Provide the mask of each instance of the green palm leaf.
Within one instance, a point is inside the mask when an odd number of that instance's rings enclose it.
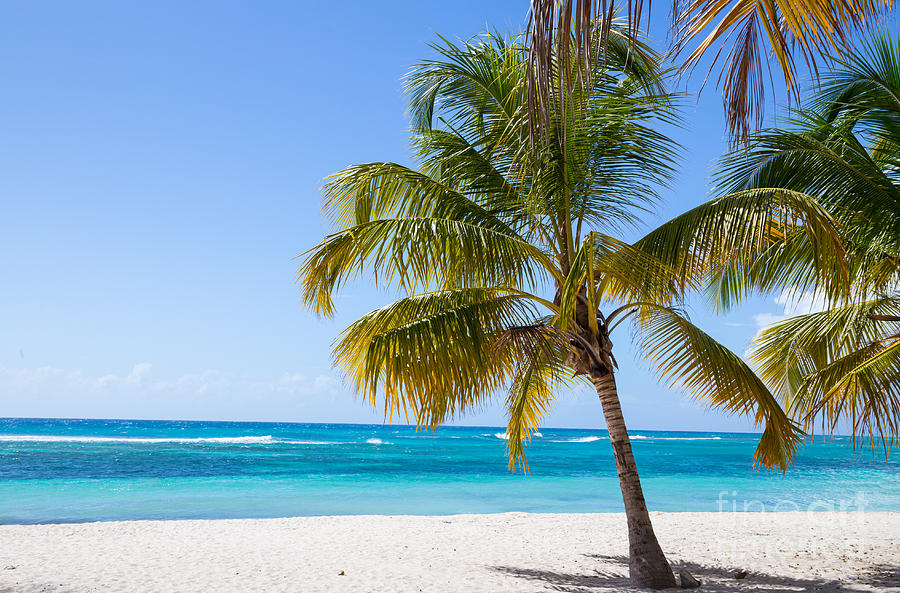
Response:
[[[635,247],[675,270],[686,283],[703,283],[710,280],[714,281],[714,298],[720,306],[727,307],[753,289],[766,290],[786,284],[805,286],[824,277],[842,279],[847,277],[842,234],[839,226],[827,209],[807,194],[790,190],[761,188],[739,191],[703,204],[665,223],[635,243]],[[801,246],[813,260],[812,277],[808,268],[794,266],[795,260],[789,256]],[[846,286],[836,282],[831,285],[835,291],[846,290]]]
[[[525,471],[529,471],[525,452],[525,448],[531,437],[538,429],[542,420],[550,411],[558,392],[571,387],[574,381],[569,375],[565,360],[569,352],[554,327],[539,323],[531,326],[511,328],[502,335],[497,346],[499,355],[505,355],[515,362],[515,369],[510,384],[506,405],[508,415],[507,438],[507,448],[510,468],[514,470],[517,464]]]
[[[328,236],[316,247],[304,254],[299,274],[302,285],[304,303],[320,314],[331,315],[333,311],[332,293],[343,285],[351,275],[361,274],[368,265],[374,270],[376,283],[395,283],[408,293],[429,286],[452,287],[503,286],[510,287],[539,285],[554,268],[545,254],[532,245],[516,237],[467,222],[435,218],[408,218],[404,219],[376,219]]]
[[[829,430],[834,430],[842,419],[849,420],[854,433],[885,436],[897,433],[898,392],[895,344],[900,333],[900,323],[877,320],[881,318],[896,318],[900,313],[900,301],[893,297],[882,297],[833,307],[825,311],[792,317],[761,331],[751,351],[751,356],[763,378],[778,391],[786,406],[812,427],[815,416],[821,415]]]
[[[535,317],[535,305],[520,295],[492,289],[471,288],[449,290],[410,296],[363,316],[342,333],[334,348],[336,365],[343,369],[351,385],[372,405],[376,405],[379,395],[383,397],[385,416],[389,418],[396,414],[403,418],[411,418],[421,426],[435,426],[476,405],[506,384],[513,367],[513,361],[509,355],[497,356],[496,341],[506,328],[531,322]]]
[[[763,435],[753,457],[759,465],[769,468],[776,466],[786,470],[803,433],[788,417],[764,383],[742,359],[701,330],[674,309],[655,306],[643,306],[640,311],[638,327],[641,335],[639,342],[642,351],[655,370],[665,381],[686,391],[696,400],[730,414],[752,415],[758,427],[764,426]]]
[[[325,210],[337,227],[343,229],[387,218],[439,218],[463,221],[516,237],[515,231],[462,190],[457,189],[458,185],[450,185],[426,174],[395,163],[370,163],[352,166],[330,177],[325,187]]]

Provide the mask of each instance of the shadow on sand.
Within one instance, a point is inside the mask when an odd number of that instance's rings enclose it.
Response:
[[[742,569],[734,567],[702,565],[688,562],[678,562],[675,567],[683,567],[703,583],[698,591],[714,593],[729,593],[743,591],[764,591],[768,593],[795,593],[803,591],[812,591],[820,593],[847,593],[857,591],[900,591],[900,567],[879,565],[872,568],[856,580],[806,579],[752,572],[743,579],[735,579],[733,575]],[[523,579],[542,583],[546,590],[568,593],[604,593],[616,591],[637,591],[642,590],[630,586],[628,579],[628,558],[620,556],[584,555],[589,558],[601,561],[606,571],[594,570],[589,575],[506,566],[494,566],[495,571]]]

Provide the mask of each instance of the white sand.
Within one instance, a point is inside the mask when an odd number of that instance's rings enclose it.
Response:
[[[549,591],[588,593],[628,590],[624,515],[616,514],[511,514],[436,517],[327,517],[249,520],[130,522],[21,526],[0,526],[0,593],[54,592],[79,593],[110,591],[158,593],[283,592],[370,592],[523,593]],[[700,591],[900,591],[900,513],[653,513],[653,518],[660,541],[674,565],[682,563],[705,584]],[[741,569],[750,573],[739,581],[731,575]]]

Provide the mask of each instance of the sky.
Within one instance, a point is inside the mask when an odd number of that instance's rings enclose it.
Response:
[[[302,307],[296,282],[297,257],[330,230],[320,211],[322,178],[350,164],[379,160],[412,164],[401,79],[415,61],[431,54],[426,44],[440,34],[451,39],[469,38],[489,26],[502,31],[523,29],[528,5],[526,0],[429,2],[168,1],[129,3],[88,0],[84,2],[10,1],[0,4],[0,272],[0,416],[382,423],[382,415],[357,400],[330,362],[330,344],[339,331],[363,313],[391,301],[392,291],[376,291],[366,282],[352,283],[337,299],[338,314],[331,320],[318,319]],[[618,377],[626,420],[633,429],[748,431],[754,428],[746,419],[724,417],[659,384],[630,348],[628,331],[614,337],[621,367]],[[713,87],[686,99],[683,128],[669,132],[684,148],[682,168],[645,230],[706,200],[712,163],[726,148],[720,97]],[[796,304],[775,293],[754,300],[722,317],[709,314],[701,302],[690,309],[693,320],[741,354],[760,324],[812,305],[809,298]],[[546,426],[590,428],[604,425],[596,394],[583,390],[562,394]],[[502,406],[490,405],[459,420],[470,425],[505,425]],[[657,45],[664,42],[666,14],[656,9],[650,36]],[[677,87],[696,94],[700,76]]]

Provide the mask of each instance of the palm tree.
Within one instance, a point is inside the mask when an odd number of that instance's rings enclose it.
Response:
[[[728,131],[733,139],[746,140],[753,127],[761,126],[764,112],[765,78],[773,76],[770,55],[774,57],[789,97],[799,99],[797,62],[801,61],[816,76],[820,60],[850,43],[852,34],[892,8],[893,0],[671,0],[672,21],[671,52],[675,57],[684,57],[678,70],[690,73],[706,60],[709,64],[708,78],[722,58],[717,84],[722,88]],[[613,0],[531,0],[531,84],[534,110],[540,110],[540,98],[550,83],[546,67],[551,63],[553,52],[582,54],[592,48],[592,19],[603,16],[608,21],[620,10],[626,10],[630,27],[635,33],[644,15],[645,3],[641,0],[618,4]],[[606,45],[607,28],[598,31],[601,45]],[[648,22],[651,1],[646,1]]]
[[[460,44],[443,40],[431,46],[438,57],[418,63],[407,79],[417,169],[383,161],[352,166],[332,176],[325,187],[325,210],[338,230],[303,255],[299,273],[304,303],[318,314],[333,314],[333,296],[349,279],[370,270],[377,285],[397,287],[402,298],[359,319],[338,336],[333,358],[356,390],[370,405],[383,407],[386,419],[411,418],[419,427],[434,427],[505,393],[510,467],[526,469],[525,446],[560,391],[580,382],[590,384],[597,392],[609,432],[627,517],[631,579],[636,586],[665,588],[676,582],[654,534],[618,397],[611,334],[625,322],[634,326],[638,345],[661,379],[682,387],[703,403],[730,413],[749,414],[765,429],[754,457],[760,466],[787,466],[800,435],[767,388],[738,357],[690,322],[681,307],[686,292],[699,286],[706,255],[723,246],[721,236],[672,248],[673,233],[652,234],[631,246],[614,235],[638,221],[656,199],[656,188],[671,175],[677,146],[657,128],[675,119],[673,99],[662,91],[659,56],[619,27],[611,26],[604,60],[598,51],[588,70],[573,61],[553,64],[554,80],[548,100],[554,103],[541,143],[530,141],[525,37],[488,34]],[[780,211],[790,200],[775,196],[746,207],[749,219],[733,226],[734,239],[758,245]],[[557,91],[577,81],[577,90],[566,95]]]
[[[858,50],[846,50],[835,59],[839,67],[823,76],[822,88],[790,129],[763,131],[753,140],[748,153],[733,154],[725,160],[720,184],[723,192],[742,190],[795,192],[815,201],[832,216],[842,230],[846,248],[847,272],[845,276],[816,273],[823,260],[807,246],[777,242],[760,257],[758,267],[731,285],[771,287],[775,284],[762,278],[773,268],[795,270],[794,291],[820,292],[829,304],[823,311],[797,316],[767,328],[758,335],[752,353],[761,375],[779,395],[788,409],[811,430],[819,419],[826,430],[833,431],[841,422],[852,428],[853,434],[880,438],[885,451],[897,443],[900,426],[900,166],[900,44],[889,34],[876,34]]]

